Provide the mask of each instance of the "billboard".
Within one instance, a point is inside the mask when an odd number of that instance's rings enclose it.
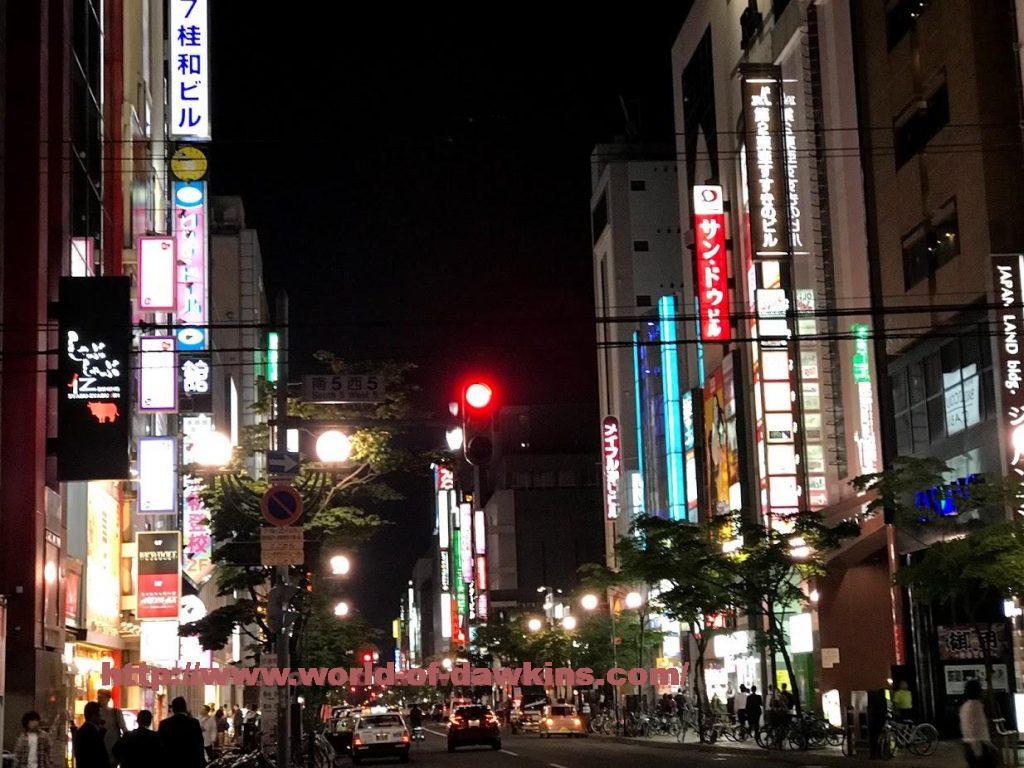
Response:
[[[199,587],[209,579],[213,572],[212,553],[212,539],[209,512],[201,495],[205,487],[202,478],[183,474],[181,499],[184,560],[181,570],[195,586]],[[194,450],[196,438],[202,433],[214,430],[212,417],[208,414],[181,417],[182,449],[182,461],[185,466],[195,462]]]
[[[1001,392],[1001,413],[1005,459],[1007,463],[1007,475],[1016,480],[1024,480],[1024,353],[1021,348],[1024,337],[1024,315],[1021,308],[1024,304],[1024,255],[994,255],[992,259],[998,355],[998,367],[995,373],[997,389]],[[1020,498],[1015,505],[1017,513],[1024,514],[1024,498]]]
[[[129,478],[131,310],[129,277],[62,277],[59,284],[58,371],[60,382],[57,393],[58,433],[58,478],[63,481]]]
[[[727,342],[731,339],[727,252],[725,232],[725,221],[722,186],[695,186],[693,192],[694,231],[698,304],[700,316],[700,336],[704,342]]]
[[[750,202],[749,226],[754,259],[786,257],[790,252],[790,234],[788,225],[785,144],[783,113],[783,91],[779,68],[771,65],[743,65],[741,91],[745,126],[746,173]]]
[[[213,412],[213,401],[211,384],[212,364],[210,352],[178,352],[179,412],[205,413]]]
[[[177,619],[181,596],[180,583],[180,554],[181,550],[180,533],[176,531],[159,531],[155,532],[138,532],[137,537],[138,596],[137,619]]]
[[[177,491],[177,440],[173,437],[140,438],[138,446],[137,463],[139,484],[138,501],[138,513],[176,513]]]
[[[621,437],[619,421],[615,416],[608,415],[604,418],[602,424],[602,441],[605,513],[607,520],[615,520],[618,516],[619,484],[621,473]]]
[[[175,352],[175,337],[169,336],[143,336],[140,340],[139,410],[143,412],[175,412],[177,408],[177,370]]]
[[[209,31],[208,0],[168,0],[169,9],[168,40],[169,44],[170,106],[169,122],[170,132],[173,137],[209,140],[211,138],[209,56]]]
[[[192,343],[182,340],[183,328],[179,332],[179,348],[194,349],[196,344],[201,344],[200,348],[205,348],[205,328],[209,318],[207,282],[207,203],[205,182],[175,182],[173,199],[174,235],[177,264],[176,309],[176,319],[179,326],[196,326],[189,334],[201,337]]]
[[[176,310],[176,265],[173,238],[161,236],[147,236],[138,238],[138,289],[137,304],[140,311],[153,311],[170,312]]]

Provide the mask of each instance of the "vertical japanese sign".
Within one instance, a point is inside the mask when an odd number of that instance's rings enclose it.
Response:
[[[618,515],[619,495],[619,484],[621,473],[621,442],[620,425],[618,419],[614,416],[609,415],[604,418],[602,424],[602,441],[605,509],[606,519],[611,520],[617,519]]]
[[[58,476],[61,481],[129,478],[129,412],[131,325],[130,285],[128,277],[61,277],[60,282],[58,345],[58,367],[60,382],[57,395],[58,429]]]
[[[143,312],[173,312],[176,308],[177,268],[174,249],[174,240],[169,237],[146,236],[138,238],[138,309]]]
[[[180,326],[191,327],[192,335],[201,334],[201,339],[186,346],[181,345],[181,335],[186,328],[179,329],[179,348],[198,349],[205,348],[206,328],[208,321],[208,301],[207,280],[208,276],[207,249],[207,203],[205,182],[174,182],[174,236],[177,265],[176,321]]]
[[[177,380],[177,366],[175,354],[175,338],[171,336],[143,336],[140,341],[139,408],[140,412],[175,412],[177,408],[178,385]]]
[[[742,94],[746,133],[745,138],[746,170],[750,202],[750,231],[754,259],[786,257],[790,251],[790,237],[786,213],[786,162],[784,150],[783,92],[778,68],[773,66],[749,66],[744,69]]]
[[[201,478],[189,475],[182,475],[182,525],[185,559],[182,565],[183,572],[195,586],[199,587],[209,579],[213,572],[212,555],[212,540],[208,510],[202,498],[204,484]],[[208,414],[198,414],[194,416],[182,417],[182,464],[187,465],[195,462],[196,438],[213,430],[212,417]]]
[[[177,491],[177,440],[173,437],[149,437],[139,439],[137,465],[139,482],[138,505],[138,513],[176,513]]]
[[[706,342],[728,342],[731,337],[729,314],[728,270],[726,253],[725,222],[722,187],[718,186],[695,186],[693,193],[694,231],[699,310],[700,314],[700,338]]]
[[[179,411],[187,412],[210,413],[213,409],[211,382],[212,365],[210,353],[191,353],[179,352],[178,356],[179,372]]]
[[[850,328],[854,338],[854,352],[852,358],[853,379],[857,387],[859,419],[859,429],[854,434],[854,441],[857,446],[861,475],[878,471],[878,451],[874,415],[874,394],[870,371],[869,352],[869,326],[865,323],[853,323]]]
[[[1024,255],[999,255],[992,256],[998,352],[997,384],[1001,394],[1001,418],[1008,477],[1019,481],[1024,479],[1024,353],[1022,347],[1024,337]],[[1024,514],[1024,498],[1018,498],[1015,507],[1018,514]]]
[[[209,140],[211,136],[209,85],[209,24],[207,0],[169,0],[169,20],[168,35],[169,39],[170,105],[170,132],[173,137]]]
[[[137,618],[142,619],[177,619],[181,596],[180,583],[180,533],[176,531],[161,531],[157,532],[141,532],[137,533],[138,587],[138,601]]]

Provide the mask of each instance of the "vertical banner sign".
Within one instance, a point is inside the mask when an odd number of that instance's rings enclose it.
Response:
[[[178,385],[177,380],[177,366],[175,354],[175,340],[173,336],[143,336],[140,341],[139,408],[140,412],[175,412],[177,408]]]
[[[138,473],[139,478],[138,513],[174,513],[177,509],[177,440],[173,437],[140,438],[138,446]]]
[[[1024,352],[1021,347],[1024,338],[1024,255],[1000,255],[992,256],[999,366],[997,374],[997,381],[1001,394],[1001,414],[1005,456],[1007,463],[1007,475],[1016,480],[1024,480]],[[1024,498],[1018,498],[1015,507],[1018,514],[1024,514]]]
[[[874,419],[873,387],[871,379],[869,357],[869,326],[864,323],[853,323],[851,329],[854,339],[854,353],[852,359],[853,379],[857,386],[859,418],[859,429],[854,435],[854,441],[857,446],[861,475],[878,471],[878,453]]]
[[[729,314],[730,309],[728,285],[728,262],[726,254],[725,222],[722,187],[718,186],[695,186],[693,193],[694,231],[700,324],[700,338],[706,342],[728,342],[731,337]]]
[[[177,619],[181,596],[180,583],[180,533],[176,531],[161,531],[157,532],[141,532],[137,533],[138,587],[138,599],[137,618],[142,619]]]
[[[790,239],[787,222],[784,140],[784,126],[782,114],[782,87],[778,68],[773,66],[749,66],[744,68],[742,95],[746,130],[745,143],[750,205],[750,232],[754,259],[786,257],[790,251]]]
[[[182,525],[185,560],[182,565],[183,572],[195,586],[199,587],[209,579],[213,572],[212,555],[212,540],[208,510],[202,498],[204,484],[201,478],[188,475],[182,475]],[[182,417],[182,461],[184,465],[193,464],[196,438],[213,430],[212,417],[208,414],[198,414],[193,416]]]
[[[460,561],[462,568],[462,578],[465,583],[473,582],[473,549],[472,534],[473,528],[471,506],[468,502],[462,502],[459,508],[461,536],[460,543],[461,547],[460,554]]]
[[[212,368],[210,352],[196,353],[178,352],[179,375],[179,411],[195,413],[210,413],[213,409],[213,403],[211,385],[211,378]]]
[[[157,237],[147,236],[138,238],[138,310],[144,312],[158,311],[163,312],[173,312],[176,308],[176,277],[177,269],[173,239],[169,237]]]
[[[604,495],[606,519],[611,520],[618,519],[618,507],[619,483],[621,472],[621,449],[620,426],[618,419],[614,416],[609,415],[604,418],[602,424],[602,436],[604,480]]]
[[[169,0],[169,28],[170,115],[169,119],[171,135],[175,137],[207,140],[211,139],[208,20],[208,0]]]
[[[106,479],[125,479],[129,477],[129,411],[131,328],[130,282],[128,277],[106,277],[84,278],[62,277],[60,281],[58,357],[59,385],[57,393],[58,405],[58,478],[63,481]]]
[[[206,345],[206,326],[208,322],[207,264],[207,206],[205,182],[174,182],[174,234],[177,268],[176,321],[183,328],[179,329],[179,349],[204,349]]]

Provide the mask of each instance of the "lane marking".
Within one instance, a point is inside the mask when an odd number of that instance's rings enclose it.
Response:
[[[429,728],[423,727],[424,731],[431,734],[442,737],[446,737],[447,733],[435,731]]]
[[[555,763],[549,763],[548,765],[552,768],[567,768],[567,766],[565,766]]]
[[[519,755],[520,754],[504,748],[498,751],[509,755],[518,757]]]

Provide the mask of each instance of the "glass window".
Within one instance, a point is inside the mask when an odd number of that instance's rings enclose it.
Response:
[[[908,379],[910,403],[912,406],[924,402],[926,397],[923,367],[921,363],[916,363],[908,367]]]
[[[982,415],[980,385],[981,379],[979,374],[967,376],[965,370],[965,377],[962,386],[965,423],[965,427],[970,427],[980,423]]]
[[[944,397],[946,421],[946,433],[951,436],[962,431],[965,427],[963,388],[961,384],[957,384],[946,389]]]
[[[940,359],[938,354],[932,354],[927,357],[924,362],[925,369],[926,391],[928,397],[932,397],[941,393],[943,388],[942,384],[941,365]]]
[[[942,438],[945,434],[945,419],[944,398],[940,397],[933,397],[928,400],[927,405],[929,428],[929,433],[933,441]]]
[[[915,451],[925,448],[929,443],[929,433],[926,407],[923,402],[919,405],[913,406],[911,410],[911,427],[913,435],[913,443]]]
[[[938,213],[932,229],[931,243],[933,268],[937,268],[947,263],[960,253],[959,226],[955,198],[945,205]]]
[[[897,451],[899,455],[904,456],[913,453],[913,438],[911,430],[909,413],[904,413],[896,417]]]
[[[925,226],[919,226],[902,239],[902,253],[905,290],[908,290],[927,277],[929,273],[929,257],[927,245],[927,232]]]
[[[630,187],[631,191],[645,191],[646,187],[645,180],[641,179],[634,179],[630,181]]]
[[[904,411],[909,407],[907,392],[907,375],[905,371],[901,371],[893,377],[893,388],[894,408],[897,413]]]
[[[649,242],[646,240],[634,240],[633,243],[633,250],[636,252],[649,252]]]
[[[962,364],[966,370],[971,365],[980,366],[981,358],[979,346],[979,339],[975,334],[971,333],[962,336],[960,340],[961,344],[961,354]],[[963,376],[969,375],[965,369]]]
[[[947,388],[957,383],[961,380],[961,364],[959,343],[956,339],[943,345],[940,351],[942,367],[943,387]]]

